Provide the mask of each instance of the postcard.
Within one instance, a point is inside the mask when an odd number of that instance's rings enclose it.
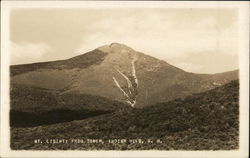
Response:
[[[1,13],[1,141],[1,157],[8,157],[183,157],[217,157],[248,157],[249,89],[249,2],[220,2],[216,1],[206,2],[190,1],[182,2],[174,1],[32,1],[3,1]]]

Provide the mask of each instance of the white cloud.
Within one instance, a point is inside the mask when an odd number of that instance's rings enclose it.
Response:
[[[64,59],[85,53],[103,45],[118,42],[129,46],[136,50],[177,65],[185,69],[186,66],[198,71],[203,72],[207,71],[216,72],[217,70],[207,63],[208,58],[213,57],[218,63],[211,62],[212,66],[219,63],[225,63],[220,68],[228,71],[227,62],[232,62],[232,65],[236,65],[238,61],[231,58],[238,55],[238,43],[239,39],[238,32],[238,9],[216,8],[205,8],[201,9],[197,8],[166,8],[162,9],[158,8],[151,9],[127,8],[108,8],[106,9],[79,9],[70,11],[66,10],[49,11],[44,14],[44,11],[34,12],[26,12],[23,14],[19,13],[15,15],[16,27],[12,32],[17,33],[13,41],[26,41],[31,43],[12,43],[12,64],[26,63],[53,60]],[[60,13],[52,22],[49,17],[55,13]],[[203,66],[199,71],[197,65],[187,65],[187,63],[199,64]],[[34,22],[39,19],[37,24],[43,24],[44,27],[38,27]],[[32,43],[35,41],[41,41],[44,43]],[[20,26],[25,26],[26,29],[20,29]],[[31,16],[35,19],[30,20]]]
[[[186,20],[176,20],[174,16],[166,16],[163,14],[153,13],[153,12],[144,17],[135,15],[124,18],[114,18],[104,19],[97,22],[91,28],[96,31],[92,34],[84,35],[81,43],[78,49],[77,53],[84,53],[102,45],[117,42],[125,44],[137,50],[158,58],[167,60],[169,58],[187,56],[191,53],[199,53],[216,52],[230,55],[237,54],[237,29],[236,25],[228,26],[228,28],[220,28],[220,27],[216,18],[212,16],[201,19],[191,24]]]
[[[12,65],[29,63],[36,62],[40,62],[42,61],[42,57],[47,53],[51,51],[51,50],[50,46],[45,43],[19,43],[11,42],[11,63]]]

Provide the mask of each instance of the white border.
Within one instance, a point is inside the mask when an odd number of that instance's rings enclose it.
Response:
[[[242,157],[248,157],[249,137],[248,125],[249,121],[249,45],[249,2],[225,2],[211,1],[207,2],[187,1],[123,1],[49,1],[3,1],[1,11],[1,149],[1,156],[4,157],[71,157],[75,156],[80,157],[181,157],[214,157],[219,158],[226,157],[231,158]],[[239,44],[240,89],[240,141],[240,150],[228,151],[157,151],[153,150],[145,151],[79,151],[75,150],[63,151],[14,151],[9,148],[10,143],[9,126],[9,58],[9,48],[10,44],[9,37],[9,20],[10,10],[14,8],[191,8],[238,8],[239,10],[239,35],[240,39]]]

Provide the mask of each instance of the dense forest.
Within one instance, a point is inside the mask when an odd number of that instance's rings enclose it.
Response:
[[[235,80],[225,85],[205,92],[192,95],[183,99],[178,99],[168,102],[160,103],[140,109],[126,108],[118,102],[112,102],[108,104],[106,99],[102,98],[95,110],[103,110],[100,102],[110,105],[109,112],[81,120],[76,120],[69,122],[25,128],[20,128],[12,127],[11,130],[11,149],[29,149],[48,150],[59,149],[63,150],[70,149],[79,149],[90,150],[94,149],[121,150],[133,150],[137,149],[144,150],[150,149],[167,150],[229,150],[238,148],[239,130],[239,81]],[[106,142],[110,139],[132,139],[153,140],[153,142],[135,143],[128,142],[124,143],[101,143],[96,144],[80,143],[56,144],[34,144],[35,139],[45,140],[54,138],[69,139],[102,139]],[[51,98],[53,105],[58,102]],[[71,102],[72,108],[75,103]],[[95,97],[94,101],[98,100]],[[88,103],[92,101],[88,100]],[[17,109],[17,107],[12,107]]]

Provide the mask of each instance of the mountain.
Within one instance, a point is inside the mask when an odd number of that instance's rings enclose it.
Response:
[[[89,150],[147,150],[151,149],[166,150],[234,150],[239,148],[239,81],[236,80],[229,83],[211,90],[189,96],[184,99],[178,99],[167,102],[157,104],[143,108],[128,109],[87,119],[51,125],[47,125],[29,128],[11,128],[11,149],[56,150],[64,150],[68,149]],[[69,143],[43,144],[34,144],[33,141],[38,138],[44,142],[48,139],[61,138],[69,140]],[[126,143],[108,143],[108,139],[141,139],[146,143],[135,143],[127,141]],[[86,143],[86,139],[103,139],[104,143]],[[80,139],[84,141],[83,143],[70,143],[71,139]],[[147,143],[148,138],[155,142],[153,143]],[[162,142],[156,143],[158,138]]]
[[[175,99],[176,98],[189,96],[191,94],[205,91],[227,83],[238,78],[238,70],[235,71],[212,75],[210,74],[197,74],[186,72],[163,61],[134,50],[126,45],[116,43],[102,46],[92,51],[66,60],[11,66],[11,85],[19,85],[44,89],[58,93],[60,95],[69,94],[78,94],[98,96],[128,104],[133,107],[141,108],[159,102],[163,102]]]

